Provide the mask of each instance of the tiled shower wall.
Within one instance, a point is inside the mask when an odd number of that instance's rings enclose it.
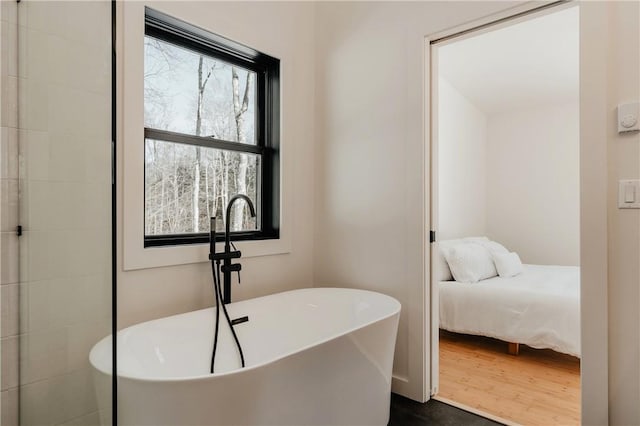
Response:
[[[0,419],[2,425],[16,425],[18,421],[19,369],[19,305],[18,240],[16,229],[18,222],[18,190],[19,186],[18,163],[18,86],[17,3],[3,0],[0,5],[0,157],[0,311],[0,358],[1,362],[0,379],[1,394]]]
[[[2,0],[2,211],[2,295],[2,426],[19,425],[90,425],[99,423],[97,401],[88,360],[90,347],[110,332],[111,303],[111,4],[107,1],[60,2],[52,1]],[[18,239],[14,231],[19,222],[24,234]]]

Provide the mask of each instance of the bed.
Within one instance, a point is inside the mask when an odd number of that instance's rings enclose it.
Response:
[[[473,282],[439,281],[439,306],[440,328],[452,332],[485,336],[510,342],[510,353],[514,344],[523,344],[535,348],[546,348],[578,357],[580,356],[580,284],[579,267],[571,266],[537,265],[524,264],[517,275],[509,277],[496,276]]]

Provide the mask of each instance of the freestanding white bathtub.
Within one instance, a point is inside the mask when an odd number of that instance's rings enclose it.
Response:
[[[248,315],[250,321],[234,326],[245,355],[246,367],[241,369],[236,347],[222,313],[215,374],[209,374],[214,325],[215,307],[142,323],[121,330],[118,336],[118,425],[386,425],[389,418],[391,375],[400,308],[399,302],[388,296],[363,290],[332,288],[314,288],[286,292],[228,304],[227,308],[232,319]],[[112,344],[110,335],[95,345],[90,354],[90,361],[94,368],[98,394],[110,393]],[[104,406],[100,409],[107,415],[111,408]]]

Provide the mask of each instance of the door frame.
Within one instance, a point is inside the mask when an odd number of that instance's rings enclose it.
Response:
[[[438,231],[437,205],[438,165],[437,88],[437,45],[460,40],[570,7],[580,7],[580,223],[581,306],[581,416],[583,424],[608,424],[608,374],[607,287],[602,284],[607,282],[607,202],[606,137],[606,52],[607,48],[606,39],[602,37],[607,28],[606,5],[595,2],[551,1],[543,3],[529,2],[493,15],[426,36],[424,40],[424,71],[425,151],[426,187],[429,193],[425,200],[425,210],[431,230]],[[426,367],[425,400],[437,393],[439,384],[439,302],[433,262],[433,253],[437,248],[437,242],[429,249],[431,266],[424,293],[430,296],[426,309],[430,316],[428,341],[425,345],[425,360],[431,360]]]

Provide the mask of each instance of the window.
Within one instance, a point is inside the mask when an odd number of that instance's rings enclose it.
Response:
[[[224,228],[224,213],[229,199],[236,194],[244,194],[250,197],[256,207],[257,218],[251,218],[245,202],[237,202],[232,209],[231,220],[232,240],[279,238],[279,184],[278,177],[279,115],[279,60],[148,8],[145,12],[144,65],[144,247],[208,242],[211,216],[217,216],[216,229],[221,232]]]

